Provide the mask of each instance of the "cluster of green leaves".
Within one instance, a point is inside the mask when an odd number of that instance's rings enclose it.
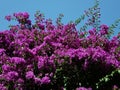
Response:
[[[100,0],[95,0],[95,5],[87,10],[86,10],[84,14],[79,17],[79,18],[74,21],[74,22],[76,26],[80,24],[82,21],[86,20],[87,17],[87,21],[82,25],[84,26],[80,27],[80,32],[86,32],[87,29],[91,26],[95,28],[97,28],[95,29],[99,31],[100,29],[101,22],[100,18],[101,14],[100,9]],[[118,27],[120,22],[120,18],[116,20],[115,21],[115,22],[109,26],[109,30],[107,31],[109,31],[107,37],[107,38],[111,39],[109,38],[114,34],[114,30]]]
[[[97,82],[96,85],[96,89],[99,89],[106,86],[108,87],[110,86],[107,86],[107,84],[110,85],[109,83],[113,82],[113,80],[115,76],[119,76],[120,78],[120,69],[118,69],[111,72],[111,73],[100,79],[99,80],[98,84]],[[116,81],[117,82],[117,78]],[[115,83],[117,84],[119,83]],[[114,82],[115,82],[115,81],[114,80]]]
[[[80,28],[80,31],[86,31],[87,30],[89,26],[91,26],[97,29],[98,31],[100,27],[100,13],[99,0],[95,0],[95,5],[87,10],[86,10],[84,14],[79,17],[79,18],[75,20],[75,25],[77,25],[87,18],[87,22]]]

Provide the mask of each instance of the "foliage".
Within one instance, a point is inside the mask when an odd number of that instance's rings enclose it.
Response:
[[[20,23],[17,25],[11,25],[9,30],[4,31],[0,33],[0,90],[112,90],[116,90],[120,88],[120,83],[119,85],[120,79],[120,34],[109,39],[108,36],[110,36],[110,27],[104,24],[99,24],[99,12],[98,7],[99,3],[96,1],[97,4],[92,8],[89,9],[86,14],[85,14],[80,18],[73,23],[69,23],[65,25],[61,22],[63,16],[62,14],[57,18],[56,25],[53,24],[51,19],[45,19],[44,15],[38,11],[35,15],[35,24],[33,24],[29,18],[29,14],[26,12],[15,13],[11,15],[4,17],[9,21],[16,20]],[[79,22],[87,16],[92,19],[88,19],[87,26],[92,26],[92,30],[86,30],[87,28],[83,29],[79,32],[76,28],[76,26]],[[95,20],[93,21],[93,16]]]

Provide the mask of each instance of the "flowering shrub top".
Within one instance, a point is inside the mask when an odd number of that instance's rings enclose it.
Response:
[[[7,31],[0,32],[0,90],[57,90],[64,90],[62,89],[73,90],[109,90],[113,88],[120,87],[119,80],[120,82],[120,76],[119,72],[120,64],[120,33],[118,36],[114,36],[112,39],[108,39],[107,36],[109,32],[109,27],[106,25],[101,25],[99,31],[95,28],[88,31],[86,36],[86,32],[79,32],[76,28],[74,23],[69,23],[65,25],[58,22],[57,21],[57,25],[53,25],[52,21],[48,19],[46,21],[42,14],[36,13],[35,18],[36,22],[33,25],[29,19],[29,14],[25,12],[26,13],[16,13],[12,16],[8,16],[4,17],[9,21],[12,19],[16,19],[19,23],[18,25],[10,26],[10,30],[5,30]]]

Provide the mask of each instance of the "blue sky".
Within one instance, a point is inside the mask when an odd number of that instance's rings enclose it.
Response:
[[[11,14],[15,12],[28,12],[31,16],[32,19],[34,19],[34,13],[39,10],[43,13],[44,13],[46,18],[52,18],[54,22],[55,21],[57,17],[60,13],[63,13],[64,15],[63,22],[66,23],[72,20],[74,21],[75,20],[81,16],[83,14],[84,10],[86,10],[94,5],[94,0],[31,0],[27,1],[23,0],[12,0],[11,2],[7,0],[1,0],[0,11],[0,31],[8,29],[8,25],[11,24],[11,23],[4,20],[4,16],[7,15]],[[101,20],[103,24],[111,25],[116,19],[120,18],[120,12],[118,11],[120,8],[120,0],[101,0],[100,3],[101,11],[102,17],[101,15]],[[119,30],[118,28],[115,32],[115,33],[119,32]]]

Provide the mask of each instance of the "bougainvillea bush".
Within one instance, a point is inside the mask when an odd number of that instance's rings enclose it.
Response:
[[[37,12],[35,15],[35,24],[33,24],[29,18],[29,14],[27,12],[14,13],[11,17],[10,15],[5,17],[8,21],[15,20],[19,22],[17,25],[11,25],[9,30],[4,31],[0,32],[0,90],[118,90],[120,87],[120,72],[119,67],[120,69],[120,34],[109,39],[108,36],[110,32],[110,27],[104,24],[100,25],[99,29],[95,26],[91,29],[86,31],[80,31],[76,29],[76,23],[72,22],[67,24],[63,24],[60,22],[62,15],[57,19],[57,24],[53,24],[51,19],[45,19],[43,14]],[[91,21],[94,23],[92,25],[95,25],[95,21]],[[89,21],[90,23],[90,18]],[[92,19],[93,20],[93,16]]]

